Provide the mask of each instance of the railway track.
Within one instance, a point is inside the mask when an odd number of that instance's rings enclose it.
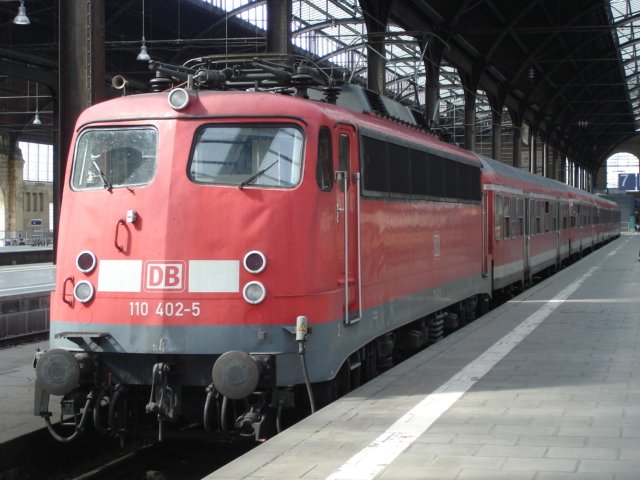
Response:
[[[0,348],[6,348],[42,340],[48,339],[49,334],[49,330],[44,330],[42,331],[34,332],[2,338],[0,338]]]
[[[73,477],[73,480],[98,480],[134,478],[138,472],[145,456],[148,452],[154,448],[154,445],[146,445],[128,452],[92,469],[87,472],[81,473]]]
[[[256,444],[234,445],[192,440],[187,441],[176,439],[162,442],[136,446],[125,451],[118,452],[113,458],[107,459],[102,463],[72,476],[57,477],[61,480],[122,480],[126,479],[137,480],[198,480],[244,453]]]
[[[83,441],[61,444],[52,440],[44,428],[37,432],[4,444],[0,450],[0,480],[198,480],[255,447],[256,443],[229,444],[182,437],[171,438],[160,443],[147,441],[131,442],[123,449],[117,440],[88,432],[83,437]]]

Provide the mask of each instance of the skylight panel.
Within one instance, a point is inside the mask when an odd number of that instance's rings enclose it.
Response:
[[[614,38],[618,41],[619,53],[623,66],[623,70],[626,77],[627,90],[636,122],[636,129],[640,126],[639,122],[640,114],[640,108],[637,102],[632,102],[638,98],[638,92],[637,88],[638,80],[638,70],[639,62],[633,60],[638,58],[638,50],[637,45],[640,38],[640,0],[610,0],[609,3],[612,21],[616,27]]]

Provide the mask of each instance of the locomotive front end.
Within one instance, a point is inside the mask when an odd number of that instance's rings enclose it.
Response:
[[[275,396],[277,354],[294,357],[299,353],[295,336],[281,326],[303,313],[300,299],[307,286],[301,281],[303,269],[295,259],[299,252],[292,239],[300,203],[305,145],[304,121],[284,114],[273,116],[255,114],[255,94],[198,93],[183,88],[167,92],[124,97],[91,107],[79,119],[64,187],[59,233],[56,287],[52,294],[50,351],[38,355],[35,414],[44,417],[52,434],[61,442],[75,438],[90,422],[98,431],[123,438],[150,418],[161,439],[166,425],[186,427],[200,422],[206,429],[256,438],[268,436],[272,421],[266,413],[294,402],[286,392]],[[59,434],[49,420],[49,396],[61,396],[62,413],[72,424],[72,435]]]

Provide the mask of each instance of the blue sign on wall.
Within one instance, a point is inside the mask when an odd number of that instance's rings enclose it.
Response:
[[[621,174],[618,174],[618,188],[622,190],[631,191],[638,190],[638,174],[632,173],[625,173]]]

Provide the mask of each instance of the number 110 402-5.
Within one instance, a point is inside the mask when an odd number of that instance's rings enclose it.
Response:
[[[182,317],[188,315],[196,317],[200,316],[200,302],[182,303],[184,302],[160,302],[155,305],[145,301],[133,301],[129,303],[129,316],[147,316],[150,314],[162,317]]]

